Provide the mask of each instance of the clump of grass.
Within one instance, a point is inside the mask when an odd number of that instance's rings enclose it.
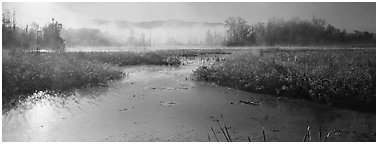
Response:
[[[212,65],[199,67],[193,74],[197,79],[206,81],[243,90],[280,96],[285,96],[308,99],[319,102],[346,108],[370,111],[375,111],[375,50],[360,50],[356,51],[344,50],[323,50],[297,51],[294,50],[290,51],[270,51],[259,56],[252,53],[233,54],[226,61],[222,61]]]

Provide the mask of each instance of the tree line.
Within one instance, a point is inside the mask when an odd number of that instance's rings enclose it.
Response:
[[[178,42],[174,37],[168,39],[165,45],[174,45],[197,46],[201,45],[216,46],[259,46],[263,45],[268,46],[288,46],[333,45],[343,45],[364,44],[375,45],[375,33],[357,31],[349,32],[336,28],[330,24],[326,24],[326,20],[313,17],[311,20],[303,20],[296,18],[286,21],[282,19],[272,18],[266,23],[249,24],[246,20],[241,17],[230,17],[225,20],[224,26],[226,31],[224,35],[208,29],[202,41],[193,40],[189,39],[187,43]],[[81,28],[83,29],[63,29],[63,25],[54,19],[49,23],[42,27],[35,23],[22,27],[17,25],[15,15],[15,11],[11,11],[4,9],[2,15],[2,47],[7,48],[36,49],[49,49],[53,50],[64,51],[66,43],[70,46],[152,46],[151,33],[147,35],[143,33],[137,36],[132,31],[129,37],[125,38],[124,42],[118,41],[97,29]]]
[[[361,44],[375,44],[375,33],[365,32],[355,30],[351,33],[347,33],[345,29],[343,30],[336,28],[330,24],[326,24],[326,20],[313,17],[311,21],[306,20],[302,20],[298,18],[294,18],[288,21],[282,19],[272,18],[266,23],[258,23],[253,25],[249,25],[246,20],[241,17],[231,17],[225,20],[225,27],[227,32],[225,45],[230,46],[262,45],[273,46],[297,46],[320,45],[330,45]]]
[[[5,9],[3,9],[2,18],[2,44],[3,48],[7,48],[30,49],[48,49],[60,51],[64,51],[65,47],[64,39],[62,38],[60,33],[63,28],[63,25],[54,19],[52,18],[52,22],[42,27],[35,23],[33,23],[24,27],[17,25],[16,18],[15,16],[16,12]]]

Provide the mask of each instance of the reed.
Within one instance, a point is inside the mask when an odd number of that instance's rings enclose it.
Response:
[[[323,139],[322,138],[322,129],[320,124],[319,126],[319,140]]]
[[[330,136],[330,132],[329,131],[323,141],[324,142],[326,142],[329,136]]]
[[[219,138],[218,140],[217,136],[212,127],[211,126],[212,133],[213,133],[215,138],[217,142],[219,142]]]
[[[308,126],[305,133],[303,140],[303,142],[306,142],[308,138],[309,141],[311,141],[311,135],[310,130],[310,126]]]
[[[232,142],[232,140],[228,131],[228,129],[225,125],[225,129],[230,142]]]
[[[220,124],[218,119],[217,122],[219,126],[219,127],[221,130],[223,134],[227,141],[227,142],[231,142],[230,141],[225,132],[221,125]],[[227,129],[226,130],[227,132]]]
[[[262,125],[262,129],[263,139],[265,143],[266,141],[265,130],[263,126]]]

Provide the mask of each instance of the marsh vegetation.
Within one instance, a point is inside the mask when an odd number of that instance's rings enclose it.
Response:
[[[308,99],[314,101],[351,109],[357,109],[375,112],[375,109],[375,49],[350,50],[346,49],[328,50],[313,50],[299,49],[295,50],[268,49],[264,50],[260,50],[258,54],[249,52],[235,53],[228,57],[226,61],[217,62],[209,66],[203,66],[198,68],[194,73],[198,80],[202,80],[221,85],[254,92],[283,96]]]
[[[347,32],[328,24],[324,20],[314,17],[310,20],[302,20],[295,18],[291,20],[271,19],[266,23],[249,24],[242,17],[230,17],[225,20],[225,33],[207,31],[203,40],[194,42],[190,40],[183,42],[171,37],[159,48],[153,46],[151,35],[149,39],[143,32],[138,39],[131,35],[121,42],[95,29],[65,29],[62,24],[54,19],[49,23],[42,27],[34,23],[25,27],[17,25],[14,12],[3,11],[2,87],[3,129],[3,141],[56,141],[62,136],[71,141],[91,141],[95,140],[116,141],[152,141],[311,141],[310,126],[319,127],[319,141],[375,141],[376,67],[375,34],[361,31]],[[154,23],[171,26],[179,24],[193,26],[199,24],[180,21],[169,21],[175,24],[157,21],[149,23],[131,23],[148,27],[158,27]],[[74,51],[80,46],[86,46],[87,51]],[[116,46],[118,50],[112,52],[107,46]],[[220,24],[204,23],[209,26]],[[79,137],[84,133],[89,133],[84,137]],[[66,49],[66,44],[72,47]],[[26,104],[28,109],[22,109]],[[301,139],[303,132],[305,136]]]

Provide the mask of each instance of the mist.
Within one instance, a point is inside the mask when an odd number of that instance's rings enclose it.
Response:
[[[3,3],[2,12],[2,111],[3,117],[2,140],[6,142],[20,141],[125,142],[263,142],[281,141],[306,142],[376,142],[376,41],[375,24],[376,2],[351,3],[347,2],[328,3],[276,2],[163,2],[122,2],[14,3]]]
[[[304,23],[311,24],[305,21],[310,21],[315,17],[322,19],[333,26],[322,25],[317,33],[323,36],[327,35],[326,28],[330,28],[328,32],[329,37],[336,37],[338,33],[344,39],[349,35],[356,38],[366,33],[364,37],[375,37],[375,16],[375,6],[370,3],[3,3],[3,11],[8,10],[13,14],[16,19],[13,23],[22,30],[33,24],[43,28],[50,23],[52,18],[63,25],[61,35],[64,40],[67,47],[102,47],[110,46],[115,47],[138,46],[148,47],[161,46],[189,46],[248,45],[271,45],[269,41],[269,35],[262,35],[265,33],[255,33],[262,32],[268,28],[267,24],[272,23],[271,19],[277,18],[289,22],[288,26],[297,22],[291,19],[296,18]],[[233,37],[231,33],[231,27],[226,27],[225,20],[230,17],[237,17],[239,16],[247,22],[241,25],[251,28],[251,30],[242,28],[246,35],[243,39]],[[321,42],[326,40],[321,40],[317,37],[316,43],[299,42],[294,45],[323,44],[330,42]],[[296,30],[288,28],[293,34],[297,36]],[[273,29],[275,35],[280,35],[286,38],[285,34],[279,34]],[[275,43],[286,45],[293,42],[286,42],[282,42]],[[358,35],[353,36],[354,31],[358,30]],[[276,25],[279,27],[286,27],[283,25]],[[261,24],[262,27],[253,27]],[[259,31],[252,30],[260,29]]]
[[[193,22],[178,20],[147,21],[142,22],[120,21],[112,21],[96,19],[92,19],[93,26],[90,28],[77,28],[75,29],[71,28],[62,32],[62,37],[66,40],[67,46],[71,47],[80,46],[139,46],[132,39],[136,41],[144,41],[144,45],[153,46],[164,46],[187,45],[208,45],[205,41],[206,34],[209,32],[220,37],[218,39],[224,39],[225,31],[224,25],[221,23]]]

